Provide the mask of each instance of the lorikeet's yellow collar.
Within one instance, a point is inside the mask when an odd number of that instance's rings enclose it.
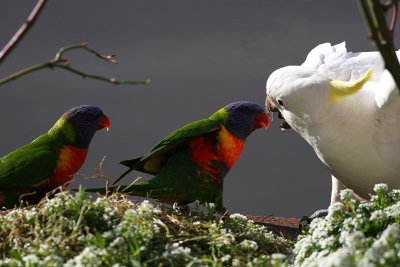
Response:
[[[227,109],[223,107],[209,117],[209,119],[220,121],[222,121],[222,125],[223,124],[225,125],[227,122],[229,114],[228,113]]]
[[[55,124],[49,131],[48,133],[51,135],[55,135],[60,133],[60,132],[66,137],[69,142],[74,142],[75,140],[75,132],[73,126],[73,125],[63,118],[60,118]]]

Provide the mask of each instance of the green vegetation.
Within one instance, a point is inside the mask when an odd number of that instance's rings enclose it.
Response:
[[[214,205],[210,204],[207,212],[197,206],[191,209],[186,208],[154,206],[148,202],[135,203],[118,194],[99,198],[93,201],[90,196],[81,191],[74,195],[68,192],[61,192],[55,198],[43,201],[36,207],[21,208],[6,212],[0,216],[0,249],[1,253],[0,266],[186,266],[400,266],[400,189],[389,192],[386,185],[380,184],[375,186],[376,195],[372,196],[370,203],[351,199],[352,190],[344,190],[341,194],[343,204],[337,203],[330,208],[328,217],[321,219],[315,219],[304,233],[300,235],[296,244],[272,233],[240,214],[225,216],[215,215]]]
[[[184,265],[199,266],[223,266],[240,265],[249,262],[259,265],[271,265],[271,253],[288,253],[292,243],[267,231],[265,227],[254,224],[242,215],[234,214],[227,217],[214,216],[213,205],[208,206],[209,212],[202,212],[199,207],[185,210],[174,207],[170,209],[155,206],[146,201],[136,204],[117,194],[92,200],[81,190],[74,196],[66,192],[62,192],[52,199],[44,201],[37,207],[15,209],[0,217],[0,227],[1,253],[0,266],[72,266],[180,266]]]
[[[328,216],[323,219],[317,219],[312,222],[307,232],[299,237],[294,249],[291,264],[299,266],[400,266],[400,190],[388,191],[388,187],[384,184],[377,184],[374,189],[377,195],[373,195],[370,202],[362,202],[351,198],[352,191],[348,189],[341,192],[342,203],[336,203],[330,207]]]

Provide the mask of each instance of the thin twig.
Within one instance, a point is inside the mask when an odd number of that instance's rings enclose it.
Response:
[[[398,15],[398,3],[397,1],[393,3],[392,10],[392,15],[390,24],[389,29],[389,30],[391,33],[392,37],[393,37]]]
[[[392,32],[389,28],[386,21],[385,13],[390,6],[397,9],[397,5],[393,7],[394,1],[388,5],[383,5],[377,0],[358,0],[359,4],[366,23],[369,31],[369,35],[372,40],[384,59],[386,68],[390,71],[396,83],[399,90],[400,90],[400,65],[396,54],[395,47],[393,39],[393,32],[395,27],[395,23],[397,18],[397,10],[396,11],[393,9],[393,25]]]
[[[46,63],[34,65],[27,68],[14,73],[7,76],[1,79],[0,80],[0,85],[2,85],[6,83],[16,79],[20,77],[24,76],[32,72],[40,70],[46,68],[51,68],[52,66],[52,64],[50,62],[46,62]]]
[[[83,49],[89,45],[85,42],[83,42],[83,43],[71,45],[60,48],[58,52],[56,54],[53,60],[54,62],[61,61],[62,59],[63,54],[67,52],[72,50]]]
[[[47,2],[47,0],[38,0],[38,1],[25,22],[18,30],[0,52],[0,65],[4,60],[16,46],[22,39],[25,35],[32,27],[36,21],[39,15]]]
[[[116,85],[130,85],[145,84],[149,84],[151,80],[119,80],[115,78],[111,77],[105,77],[97,75],[86,73],[71,67],[67,65],[59,64],[57,64],[52,67],[57,68],[61,68],[76,74],[82,77],[83,78],[88,78],[102,81]],[[0,86],[1,84],[1,79],[0,81]]]
[[[87,46],[89,45],[85,42],[84,42],[80,44],[71,45],[66,47],[61,48],[57,53],[54,59],[56,61],[60,60],[63,53],[65,53],[65,52],[77,49],[83,49],[93,54],[99,58],[104,60],[110,63],[117,63],[116,56],[117,55],[104,55],[99,53],[93,49]]]
[[[84,78],[88,78],[102,81],[116,85],[125,85],[148,84],[152,82],[149,80],[121,80],[111,77],[106,77],[98,75],[87,73],[83,71],[77,69],[70,66],[70,61],[62,57],[67,52],[73,50],[82,49],[96,55],[98,57],[111,63],[116,63],[116,55],[103,55],[97,52],[93,48],[88,47],[87,43],[81,43],[60,48],[53,59],[51,61],[40,64],[34,65],[9,75],[1,79],[0,80],[0,86],[6,83],[33,72],[43,69],[47,68],[56,69],[56,68],[63,69],[78,75]]]

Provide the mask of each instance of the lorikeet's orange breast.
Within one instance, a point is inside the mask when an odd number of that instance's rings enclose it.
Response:
[[[237,138],[231,134],[223,127],[214,135],[199,136],[193,139],[190,143],[190,152],[193,162],[197,164],[201,168],[200,172],[207,174],[217,181],[222,185],[222,180],[228,171],[233,167],[240,155],[244,146],[244,141]]]
[[[78,172],[85,160],[88,150],[89,149],[75,147],[68,145],[62,148],[58,153],[59,159],[53,175],[49,180],[49,184],[53,186],[59,186],[63,185],[71,180],[74,174]]]
[[[242,151],[245,143],[245,141],[237,138],[230,133],[223,127],[222,127],[218,135],[218,142],[217,147],[218,145],[217,151],[218,149],[219,158],[230,168],[232,168],[241,154]]]

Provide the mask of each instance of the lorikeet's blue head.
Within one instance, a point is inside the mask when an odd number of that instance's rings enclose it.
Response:
[[[110,122],[108,118],[102,111],[100,108],[93,106],[86,105],[82,105],[73,108],[65,112],[57,122],[56,126],[63,129],[63,131],[71,140],[73,145],[78,147],[85,148],[89,146],[90,142],[96,131],[105,128],[108,130],[110,126]]]
[[[262,107],[252,102],[246,101],[240,101],[229,104],[222,109],[226,111],[227,116],[225,126],[229,132],[238,138],[242,140],[246,139],[255,129],[262,128],[267,128],[269,125],[269,118],[265,113]]]

